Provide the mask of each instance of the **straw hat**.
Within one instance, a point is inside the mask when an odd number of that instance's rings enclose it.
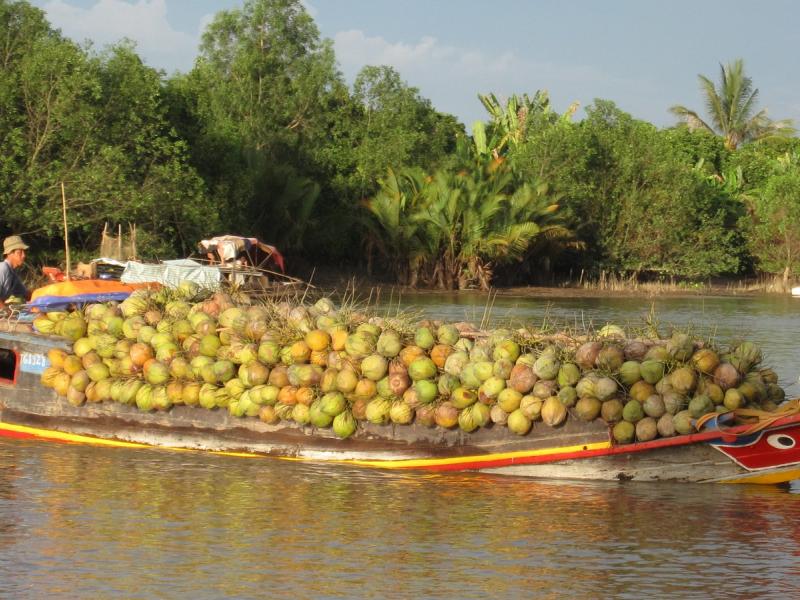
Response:
[[[5,238],[3,245],[3,254],[4,256],[18,249],[28,250],[29,246],[23,242],[21,236],[17,235],[13,235]]]

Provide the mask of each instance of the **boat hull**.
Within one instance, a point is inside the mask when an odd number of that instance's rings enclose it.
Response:
[[[539,421],[527,436],[516,436],[503,427],[483,428],[474,433],[425,427],[360,424],[357,434],[343,441],[330,431],[285,421],[273,426],[253,418],[236,418],[224,411],[177,405],[167,412],[141,412],[136,407],[112,403],[98,403],[75,407],[39,383],[39,375],[46,364],[46,351],[54,345],[64,345],[59,340],[23,331],[0,332],[0,347],[12,351],[18,359],[13,379],[0,380],[0,436],[129,448],[159,448],[180,451],[201,451],[246,457],[272,457],[291,460],[308,460],[375,468],[423,471],[477,471],[525,477],[636,481],[780,483],[800,478],[800,414],[780,419],[761,432],[742,437],[748,427],[739,426],[723,431],[713,428],[694,434],[624,445],[613,445],[608,426],[598,420],[588,423],[571,418],[560,428],[550,428]]]

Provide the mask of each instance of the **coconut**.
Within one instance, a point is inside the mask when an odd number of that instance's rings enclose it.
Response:
[[[512,363],[516,361],[520,355],[520,348],[518,344],[512,340],[507,339],[499,342],[495,347],[492,354],[494,360],[506,359],[511,361]]]
[[[601,408],[601,418],[608,423],[614,423],[620,421],[622,418],[624,406],[619,399],[611,399],[602,403]]]
[[[548,426],[555,427],[564,422],[567,416],[567,410],[563,403],[559,400],[557,396],[551,396],[544,401],[541,412],[542,419]]]
[[[415,413],[414,422],[419,425],[431,428],[436,425],[435,416],[435,407],[432,405],[423,405],[415,408]]]
[[[643,380],[642,380],[632,385],[629,391],[629,396],[634,399],[642,403],[650,396],[656,393],[655,387]]]
[[[439,369],[443,368],[449,355],[455,351],[452,346],[437,344],[430,350],[430,358]]]
[[[435,345],[435,338],[429,327],[419,327],[415,332],[414,341],[415,345],[425,350],[429,350]]]
[[[616,381],[609,377],[602,377],[596,380],[595,387],[595,396],[598,400],[603,401],[607,400],[614,396],[618,391],[618,385]]]
[[[377,397],[368,402],[365,411],[366,420],[374,424],[383,425],[389,422],[389,412],[392,404],[387,400],[381,397]]]
[[[280,417],[274,407],[268,405],[264,405],[259,408],[258,416],[261,421],[268,424],[275,424],[280,422]]]
[[[458,423],[459,411],[454,405],[447,401],[437,406],[434,412],[434,420],[438,426],[449,429],[455,427]]]
[[[505,388],[497,395],[497,405],[499,405],[505,413],[510,413],[519,408],[521,400],[523,396],[520,392],[511,388]]]
[[[513,389],[522,394],[528,393],[534,386],[538,379],[530,366],[523,364],[516,364],[510,371],[508,386]]]
[[[624,420],[632,423],[636,423],[644,417],[644,413],[641,402],[631,398],[624,406],[622,416]]]
[[[460,387],[461,383],[458,377],[445,373],[444,373],[439,376],[437,384],[438,393],[444,397],[449,397],[453,390]]]
[[[460,337],[459,331],[454,325],[444,324],[437,328],[437,339],[440,345],[441,344],[453,346],[459,341]]]
[[[310,409],[308,406],[301,404],[295,404],[292,409],[291,416],[292,420],[302,425],[309,424],[310,422]]]
[[[666,412],[665,404],[662,396],[658,394],[653,394],[647,398],[643,404],[643,409],[646,415],[658,419]]]
[[[520,409],[525,415],[529,419],[533,421],[541,418],[541,413],[544,402],[543,399],[530,395],[526,395],[520,400]]]
[[[559,399],[565,406],[569,408],[574,406],[578,400],[578,396],[577,392],[575,388],[571,386],[565,386],[559,390],[557,395]]]
[[[685,366],[674,370],[670,375],[670,384],[676,392],[686,395],[692,392],[696,387],[698,379],[697,378],[697,374],[691,367]]]
[[[713,370],[713,377],[714,383],[718,385],[724,391],[737,386],[740,380],[740,375],[736,368],[730,363],[726,362],[722,362]]]
[[[691,358],[691,362],[695,369],[706,374],[712,374],[720,362],[719,356],[712,350],[708,348],[703,348],[696,351]]]
[[[632,361],[641,362],[647,353],[648,347],[645,343],[639,340],[630,340],[625,343],[623,350],[626,361]]]
[[[612,428],[612,435],[615,441],[622,444],[633,442],[636,433],[634,424],[627,421],[620,421]]]
[[[576,386],[581,377],[581,372],[579,367],[573,363],[565,363],[560,366],[557,378],[558,385],[561,387],[570,386]]]
[[[508,415],[507,422],[507,426],[509,430],[518,435],[525,435],[531,430],[532,422],[529,418],[521,409],[517,409]]]
[[[738,408],[742,408],[748,402],[739,390],[735,388],[730,388],[725,391],[725,395],[722,400],[722,404],[729,410],[735,410]]]
[[[478,399],[478,393],[465,387],[460,387],[453,391],[450,397],[450,402],[456,409],[463,409],[475,403]]]
[[[635,434],[637,441],[642,442],[650,441],[656,438],[658,434],[657,423],[656,419],[652,417],[645,417],[635,424]]]
[[[667,342],[665,347],[669,356],[675,360],[681,362],[689,360],[693,353],[694,349],[694,345],[690,337],[684,333],[675,332]]]
[[[504,410],[497,404],[492,406],[490,412],[490,418],[493,423],[500,425],[506,425],[509,413]]]
[[[641,363],[634,360],[627,360],[621,366],[619,372],[620,382],[629,387],[638,381],[642,379],[641,368]]]
[[[598,352],[595,363],[598,368],[609,373],[614,373],[618,371],[625,359],[624,353],[621,348],[615,345],[606,345]]]
[[[551,356],[543,354],[535,361],[533,368],[534,373],[539,379],[546,380],[555,380],[558,375],[561,366],[558,360],[557,360]]]
[[[662,398],[666,412],[672,415],[676,414],[685,407],[686,401],[685,397],[673,391],[668,391],[662,394]]]
[[[500,378],[504,380],[508,380],[510,378],[512,369],[515,365],[510,360],[506,359],[499,359],[494,362],[493,371],[493,375]]]
[[[587,342],[580,346],[576,352],[575,357],[575,361],[581,368],[586,370],[594,368],[598,354],[602,350],[603,346],[602,342],[592,341],[594,342]]]
[[[493,352],[485,340],[475,344],[470,350],[469,353],[470,361],[474,363],[485,361],[491,361]]]
[[[460,429],[468,433],[469,433],[477,429],[479,425],[475,420],[471,409],[464,409],[459,412],[458,418],[458,425]]]
[[[673,424],[677,433],[683,435],[691,433],[694,431],[691,414],[688,410],[682,410],[673,416]]]
[[[486,404],[480,403],[475,403],[470,407],[463,410],[472,412],[472,421],[479,427],[487,426],[491,420],[491,410]]]
[[[534,396],[545,399],[556,394],[558,388],[557,383],[553,380],[539,380],[534,386],[531,392]]]
[[[599,378],[599,377],[592,373],[589,373],[578,381],[576,388],[576,392],[579,397],[596,397],[597,394],[596,389],[596,384]]]
[[[377,352],[381,355],[387,358],[392,358],[397,356],[403,348],[402,343],[398,334],[391,330],[386,330],[379,336],[376,347]]]
[[[425,351],[421,347],[414,345],[406,346],[399,352],[399,357],[402,364],[408,367],[417,359],[426,357]]]
[[[640,372],[643,380],[650,384],[655,384],[664,377],[665,370],[665,366],[663,362],[658,360],[649,359],[642,362],[640,368]]]
[[[670,437],[675,436],[676,432],[673,420],[673,416],[669,413],[665,413],[658,419],[657,424],[657,430],[658,434],[662,437]]]
[[[408,373],[412,380],[431,379],[436,376],[437,372],[436,366],[430,358],[422,357],[413,361],[409,366]]]
[[[333,432],[340,438],[344,439],[353,435],[357,428],[357,423],[350,411],[344,411],[335,417],[333,421]]]
[[[744,342],[735,348],[731,355],[730,361],[737,369],[742,374],[746,373],[761,362],[762,358],[762,353],[760,348],[755,344],[751,342]]]
[[[644,360],[655,360],[663,362],[667,361],[671,358],[669,353],[664,345],[658,345],[658,344],[650,347],[644,356]]]
[[[437,383],[429,380],[417,380],[414,384],[412,389],[417,393],[418,404],[428,404],[434,401],[438,393]]]
[[[575,405],[575,414],[581,419],[588,422],[597,418],[601,411],[602,405],[601,401],[595,398],[587,398],[580,398]]]
[[[92,381],[97,382],[106,379],[110,377],[110,372],[108,367],[103,363],[97,363],[90,366],[86,371],[88,376]],[[169,375],[167,371],[167,379]]]
[[[467,353],[463,351],[455,351],[447,357],[443,368],[446,373],[460,378],[460,376],[464,368],[469,363],[469,357]]]
[[[480,401],[486,404],[493,404],[499,394],[505,387],[505,381],[498,377],[492,376],[485,381],[480,387],[478,391]]]

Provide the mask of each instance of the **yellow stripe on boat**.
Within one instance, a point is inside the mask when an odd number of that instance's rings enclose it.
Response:
[[[0,428],[6,430],[29,435],[41,438],[74,443],[83,443],[104,446],[132,448],[148,448],[152,446],[144,444],[99,438],[77,434],[73,434],[50,430],[40,429],[32,427],[6,423],[2,422]]]
[[[749,472],[733,478],[717,480],[718,483],[735,484],[750,484],[773,485],[790,482],[796,479],[800,479],[800,467],[794,467],[786,470],[772,470],[763,473],[755,472]]]
[[[509,461],[512,465],[515,459],[546,456],[560,454],[566,454],[585,451],[603,450],[611,448],[611,441],[605,441],[590,444],[522,451],[464,456],[436,459],[406,459],[368,460],[354,459],[340,461],[345,463],[359,466],[376,467],[388,469],[403,468],[407,469],[470,464],[478,465],[498,461]]]

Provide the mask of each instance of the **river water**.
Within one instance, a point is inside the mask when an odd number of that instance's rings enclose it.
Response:
[[[470,474],[425,475],[344,468],[270,459],[245,459],[188,452],[118,449],[0,440],[0,598],[345,598],[637,598],[648,597],[703,598],[800,597],[800,484],[788,487],[534,481],[518,478]],[[657,300],[656,311],[663,323],[717,328],[715,334],[761,341],[768,362],[787,384],[797,379],[798,356],[791,348],[800,302],[782,299],[693,298]],[[511,316],[532,321],[555,318],[634,325],[651,309],[647,301],[599,299],[542,300],[498,297],[491,314],[498,322]],[[484,298],[422,296],[412,299],[433,317],[482,319]]]

